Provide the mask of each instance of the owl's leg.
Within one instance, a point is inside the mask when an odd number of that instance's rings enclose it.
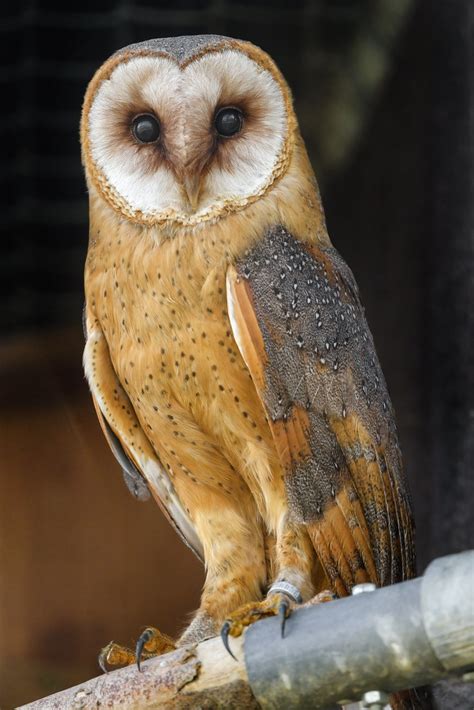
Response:
[[[195,525],[204,547],[204,554],[207,572],[199,610],[191,623],[179,640],[178,645],[199,641],[217,634],[223,622],[233,610],[252,600],[260,600],[267,584],[267,571],[264,539],[261,520],[252,497],[246,493],[237,501],[215,494],[211,497],[207,506],[196,515]]]
[[[99,664],[105,672],[107,666],[137,664],[140,670],[140,661],[174,650],[178,646],[199,642],[217,634],[223,622],[233,610],[253,600],[260,600],[267,584],[267,571],[262,524],[252,498],[244,492],[237,502],[209,489],[204,495],[195,515],[195,528],[203,544],[207,572],[199,609],[190,624],[176,643],[169,637],[152,627],[148,627],[138,639],[135,652],[111,641],[99,654]]]
[[[276,564],[277,572],[269,591],[269,595],[274,590],[284,589],[287,584],[294,588],[293,601],[304,607],[332,600],[336,597],[329,589],[329,582],[316,555],[313,544],[307,532],[306,526],[291,523],[285,515],[280,534],[277,539],[276,554]]]
[[[253,600],[260,600],[267,583],[267,571],[264,540],[261,521],[250,493],[245,487],[237,501],[211,489],[203,491],[195,515],[194,525],[203,545],[207,573],[199,609],[192,621],[176,643],[170,638],[153,627],[148,627],[138,639],[135,651],[112,642],[103,649],[99,656],[99,664],[105,672],[108,665],[128,665],[136,662],[140,670],[140,661],[174,650],[178,646],[199,642],[217,634],[225,618],[236,608]],[[182,504],[187,505],[188,501],[184,499]]]
[[[238,504],[219,493],[208,489],[204,494],[195,514],[194,525],[203,545],[207,572],[199,609],[193,620],[175,644],[171,639],[152,627],[147,628],[138,639],[135,654],[130,650],[113,644],[111,648],[106,647],[108,663],[130,664],[136,660],[139,670],[141,660],[165,653],[179,646],[198,642],[216,635],[223,621],[231,610],[252,599],[260,599],[266,584],[266,573],[265,550],[261,522],[252,499],[246,490],[242,491]],[[183,504],[188,504],[184,494]]]
[[[276,573],[267,595],[263,601],[250,603],[236,610],[228,616],[221,630],[221,635],[228,651],[228,636],[239,636],[245,627],[262,618],[269,616],[280,616],[282,635],[284,635],[285,623],[293,608],[298,605],[307,605],[329,601],[334,598],[332,592],[326,590],[315,592],[322,589],[319,571],[320,567],[315,555],[314,549],[304,526],[292,524],[284,514],[277,531],[273,563]]]
[[[315,568],[317,561],[312,543],[304,526],[291,522],[286,511],[282,511],[277,531],[275,551],[275,574],[272,586],[278,588],[279,583],[290,585],[295,588],[295,600],[299,603],[306,601],[315,594]]]

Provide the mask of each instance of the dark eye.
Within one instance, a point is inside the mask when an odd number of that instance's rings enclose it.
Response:
[[[220,136],[227,137],[234,135],[242,130],[243,120],[243,114],[239,109],[231,107],[225,107],[218,111],[215,117],[214,123],[216,131]]]
[[[157,118],[151,114],[142,114],[137,116],[133,119],[131,128],[133,136],[141,143],[152,143],[157,141],[160,135],[160,124]]]

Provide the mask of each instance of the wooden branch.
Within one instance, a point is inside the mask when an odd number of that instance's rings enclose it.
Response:
[[[68,690],[24,706],[22,710],[96,710],[101,707],[113,707],[121,710],[150,709],[232,708],[236,710],[252,710],[256,708],[284,708],[290,710],[304,707],[325,708],[329,705],[359,699],[370,690],[387,693],[433,682],[452,674],[460,675],[474,669],[474,611],[472,603],[472,582],[474,578],[474,550],[434,560],[423,577],[325,604],[299,609],[287,620],[285,638],[282,639],[278,618],[269,618],[250,626],[242,638],[230,640],[237,662],[226,652],[219,637],[144,662],[142,674],[133,666],[100,676]]]
[[[181,710],[201,707],[224,708],[247,708],[251,710],[259,707],[250,688],[243,658],[243,638],[230,640],[237,662],[225,651],[220,638],[214,638],[196,645],[188,646],[162,656],[142,662],[142,672],[138,672],[136,666],[131,666],[102,675],[79,685],[24,706],[22,710],[95,710],[102,707],[111,707],[123,710],[177,708]]]

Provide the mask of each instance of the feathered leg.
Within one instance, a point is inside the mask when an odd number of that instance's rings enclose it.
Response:
[[[209,489],[205,494],[206,506],[200,507],[194,522],[203,545],[206,568],[206,577],[200,607],[191,623],[176,643],[153,627],[148,627],[138,639],[135,652],[112,642],[100,652],[99,663],[104,671],[107,665],[126,665],[159,655],[171,651],[176,647],[201,641],[217,634],[223,622],[233,610],[251,601],[260,599],[267,583],[267,575],[264,540],[261,521],[249,495],[246,505],[223,496]]]

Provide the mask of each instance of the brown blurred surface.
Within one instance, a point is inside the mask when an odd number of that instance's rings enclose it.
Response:
[[[111,639],[130,644],[144,625],[152,624],[174,635],[197,606],[204,572],[200,563],[178,538],[154,502],[140,503],[134,500],[123,483],[121,473],[99,427],[81,367],[83,340],[80,328],[11,340],[0,347],[0,388],[2,403],[0,410],[0,705],[3,710],[32,700],[98,674],[97,651]]]

